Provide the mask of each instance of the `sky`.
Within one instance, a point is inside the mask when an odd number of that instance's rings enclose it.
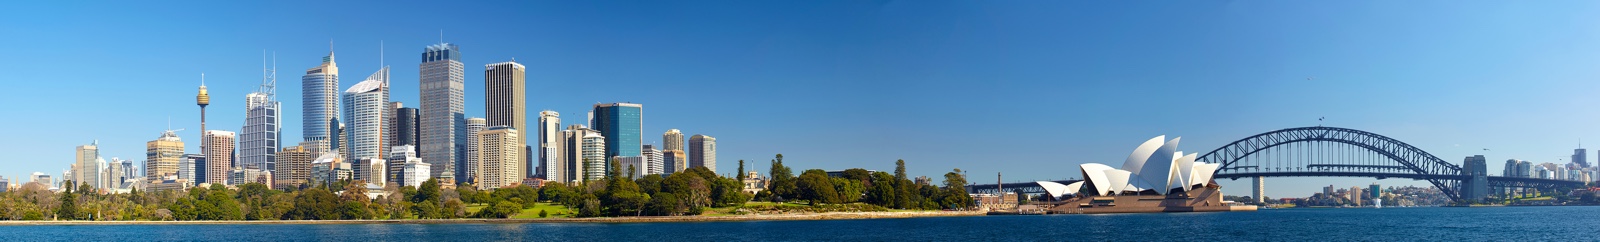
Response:
[[[994,181],[1000,172],[1007,182],[1076,178],[1079,164],[1095,162],[1117,165],[1142,141],[1160,135],[1183,137],[1181,151],[1204,153],[1240,138],[1283,128],[1323,125],[1365,130],[1401,140],[1458,165],[1464,156],[1487,155],[1493,175],[1506,158],[1562,163],[1584,137],[1599,143],[1600,83],[1600,3],[1587,1],[1502,2],[1498,1],[1185,1],[1181,2],[989,1],[300,1],[86,2],[64,3],[15,2],[0,10],[0,74],[0,176],[17,180],[34,171],[57,176],[73,162],[74,147],[98,141],[103,156],[143,161],[145,144],[170,127],[197,153],[200,115],[193,100],[203,72],[213,100],[208,109],[208,128],[237,131],[243,124],[245,95],[262,85],[263,52],[277,71],[277,96],[284,108],[283,143],[301,141],[300,75],[334,50],[345,89],[384,65],[392,66],[392,99],[417,107],[419,57],[425,45],[447,42],[460,45],[465,66],[467,116],[483,117],[483,64],[514,60],[528,66],[528,121],[535,122],[539,110],[559,111],[566,124],[579,123],[594,103],[631,102],[644,104],[645,143],[660,144],[660,134],[671,128],[718,138],[718,173],[733,174],[739,161],[765,174],[775,153],[798,170],[862,168],[891,172],[897,159],[905,159],[910,175],[938,178],[955,168],[968,172],[970,181]],[[1427,185],[1420,181],[1364,178],[1267,178],[1268,197],[1305,197],[1325,186]],[[1220,181],[1227,194],[1249,195],[1248,181]]]

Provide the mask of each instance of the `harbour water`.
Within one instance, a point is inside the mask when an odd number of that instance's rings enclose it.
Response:
[[[1593,227],[1600,223],[1600,207],[1491,207],[1469,208],[1436,207],[1432,208],[1337,208],[1269,209],[1252,212],[947,217],[857,220],[654,223],[401,224],[237,225],[30,225],[0,226],[0,241],[420,241],[663,241],[936,241],[1202,241],[1206,240],[1287,241],[1311,240],[1408,241],[1474,241],[1497,240],[1550,241],[1597,240]]]

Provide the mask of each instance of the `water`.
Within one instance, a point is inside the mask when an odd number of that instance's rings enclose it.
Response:
[[[824,240],[879,241],[1131,241],[1218,240],[1275,241],[1308,240],[1314,241],[1343,240],[1379,241],[1414,240],[1476,241],[1497,240],[1561,241],[1598,239],[1592,229],[1600,223],[1600,207],[1490,207],[1486,208],[1282,209],[1251,212],[1088,215],[942,217],[924,218],[863,220],[586,224],[571,223],[483,224],[281,225],[83,225],[61,226],[0,226],[0,241],[179,241],[202,240],[247,241],[660,241],[818,241]]]

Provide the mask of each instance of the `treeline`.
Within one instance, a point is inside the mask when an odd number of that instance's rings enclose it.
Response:
[[[753,196],[743,191],[744,166],[741,160],[737,178],[722,177],[703,167],[692,168],[668,176],[656,175],[633,177],[635,167],[628,167],[626,174],[615,160],[605,179],[579,184],[549,182],[539,189],[528,185],[482,191],[466,183],[454,189],[442,189],[438,180],[429,180],[417,187],[386,184],[384,194],[393,194],[369,199],[365,181],[342,181],[294,190],[275,190],[258,183],[242,184],[233,189],[220,185],[191,188],[185,191],[134,191],[117,194],[99,194],[86,184],[53,193],[45,184],[28,183],[15,190],[0,194],[0,220],[139,220],[162,221],[185,220],[347,220],[394,219],[508,218],[544,202],[559,204],[571,209],[570,217],[699,215],[711,208],[738,207],[751,200],[784,202],[790,200],[821,204],[863,203],[895,209],[946,209],[970,207],[973,203],[963,187],[965,180],[958,170],[945,174],[944,187],[916,183],[906,178],[904,161],[897,161],[894,174],[856,169],[845,170],[840,177],[831,177],[822,170],[808,170],[797,176],[783,163],[781,153],[772,162],[771,177],[767,189]],[[481,203],[482,208],[470,213],[468,207]]]
[[[826,171],[816,169],[806,170],[797,177],[793,175],[792,169],[784,165],[783,157],[780,153],[771,161],[770,182],[767,189],[756,194],[755,199],[764,201],[783,202],[790,200],[803,200],[813,204],[843,204],[861,202],[888,208],[903,209],[955,209],[966,208],[976,205],[965,189],[966,180],[959,168],[945,174],[942,187],[914,182],[907,177],[904,160],[896,160],[894,174],[883,172],[870,172],[864,169],[857,168],[845,170],[839,177],[830,177]]]

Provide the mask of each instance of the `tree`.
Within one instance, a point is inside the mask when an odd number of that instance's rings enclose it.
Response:
[[[902,159],[896,161],[896,167],[894,173],[896,180],[908,180],[906,172],[905,161]]]
[[[548,212],[545,210],[541,210],[543,209],[539,210],[538,216],[541,218],[545,218],[548,217]]]
[[[746,179],[746,174],[744,166],[744,160],[740,159],[742,160],[738,160],[738,166],[736,176],[736,180],[742,181]]]
[[[71,185],[65,186],[65,192],[60,197],[60,206],[56,211],[56,215],[57,219],[66,219],[70,220],[75,219],[78,212],[76,203],[77,195],[73,193],[73,189]],[[67,180],[64,184],[73,184],[71,180]]]
[[[839,177],[833,177],[835,178],[830,178],[839,199],[840,203],[850,203],[860,201],[867,190],[862,181]]]
[[[778,154],[772,163],[769,173],[772,177],[772,181],[769,185],[768,189],[772,193],[774,201],[780,201],[789,198],[794,198],[797,189],[795,179],[792,170],[783,164],[783,158],[782,154]]]
[[[486,207],[474,215],[474,217],[483,218],[508,218],[516,214],[521,211],[521,205],[508,201],[501,201],[490,207]]]
[[[954,169],[953,171],[945,174],[943,197],[940,203],[942,208],[966,208],[975,205],[974,201],[966,191],[965,184],[967,184],[965,177],[960,169]]]
[[[462,201],[469,204],[476,203],[488,203],[491,201],[485,200],[479,200],[478,195],[480,192],[476,189],[474,185],[470,184],[464,184],[466,185],[461,185],[456,188],[457,192],[461,198]]]
[[[300,220],[312,220],[335,219],[339,218],[340,214],[338,210],[341,205],[340,198],[327,190],[320,188],[312,188],[301,191],[294,199],[294,204],[293,208],[283,215],[283,219]]]
[[[435,178],[431,178],[424,182],[417,190],[417,194],[410,200],[414,203],[423,203],[427,202],[438,203],[441,196],[439,181]]]
[[[853,168],[843,171],[842,177],[846,179],[855,180],[864,184],[870,184],[872,181],[871,172],[867,170],[860,168]]]
[[[821,203],[832,204],[838,204],[840,201],[838,194],[825,171],[818,169],[812,169],[804,172],[799,178],[797,184],[799,195],[797,198],[807,200],[813,205]]]

